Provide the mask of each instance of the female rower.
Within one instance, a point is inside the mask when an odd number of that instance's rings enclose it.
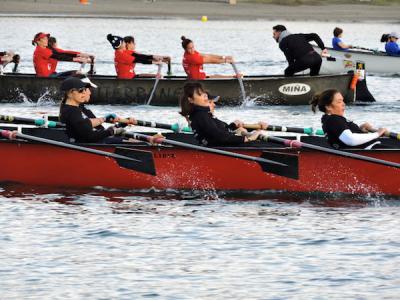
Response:
[[[150,64],[160,64],[164,61],[164,57],[155,55],[149,55],[139,54],[132,50],[127,50],[125,41],[122,37],[116,36],[111,35],[113,34],[108,34],[107,39],[115,50],[115,56],[114,60],[117,78],[122,79],[133,79],[136,75],[134,69],[135,63]],[[152,75],[153,78],[157,75]]]
[[[55,59],[59,61],[71,61],[75,62],[84,63],[88,62],[88,60],[84,58],[76,56],[74,57],[65,53],[60,53],[52,50],[48,48],[48,39],[50,34],[40,32],[35,35],[31,45],[37,45],[33,55],[33,61],[37,77],[49,77],[52,73],[52,65],[50,60],[51,58]]]
[[[335,149],[353,147],[369,149],[381,143],[376,139],[381,136],[386,132],[386,128],[379,128],[377,132],[369,133],[374,129],[369,123],[365,123],[360,126],[358,126],[344,117],[345,109],[345,105],[342,94],[337,89],[328,89],[319,94],[314,95],[314,96],[310,103],[311,103],[313,112],[315,113],[317,108],[324,113],[321,120],[323,129],[327,136],[329,142]]]
[[[332,45],[334,50],[343,51],[348,51],[351,47],[352,49],[352,45],[345,44],[342,40],[343,33],[343,29],[336,27],[333,32],[334,37],[333,37],[332,41]]]
[[[96,118],[92,112],[84,107],[84,104],[88,102],[91,93],[90,91],[91,83],[77,77],[69,77],[62,82],[61,87],[61,91],[64,92],[64,97],[61,103],[60,110],[60,121],[66,124],[66,132],[71,141],[71,142],[88,143],[118,143],[122,142],[122,138],[118,137],[111,138],[111,136],[120,134],[124,132],[124,129],[112,126],[106,129],[101,125],[107,121],[116,121],[119,119],[113,114],[108,114],[106,117]]]
[[[94,59],[94,55],[92,55],[76,51],[59,49],[56,38],[54,36],[50,36],[48,39],[48,48],[54,53],[62,53],[68,55],[69,55],[73,58],[76,57],[80,57],[87,60],[89,62],[93,61]],[[56,70],[58,62],[58,60],[50,57],[49,62],[50,60],[51,70],[51,74],[57,73]]]
[[[132,56],[133,56],[133,61],[131,64],[132,72],[129,72],[129,74],[133,73],[133,78],[137,76],[142,77],[155,77],[158,75],[154,74],[135,74],[134,70],[136,65],[136,63],[141,63],[145,64],[147,61],[151,61],[156,60],[156,61],[160,60],[164,63],[170,63],[171,61],[171,57],[167,56],[150,55],[146,55],[142,54],[136,52],[136,47],[135,40],[133,36],[127,36],[125,37],[124,38],[125,46],[128,53]]]
[[[211,146],[236,145],[246,142],[255,141],[258,137],[261,131],[255,131],[249,136],[243,126],[243,122],[237,121],[229,125],[213,116],[214,106],[214,101],[210,100],[207,93],[200,82],[189,82],[184,85],[184,92],[180,102],[181,110],[180,114],[188,119],[196,138],[200,144]],[[267,129],[267,124],[263,123],[260,123],[263,129]]]
[[[234,63],[234,60],[232,56],[223,56],[211,54],[202,54],[195,50],[193,41],[183,36],[181,38],[182,42],[182,46],[185,51],[184,54],[182,63],[189,80],[203,80],[207,78],[235,78],[239,75],[206,75],[203,69],[203,64],[213,64]]]

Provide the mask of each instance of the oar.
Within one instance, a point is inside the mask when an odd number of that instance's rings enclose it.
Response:
[[[307,128],[291,127],[280,126],[272,125],[268,125],[267,129],[265,130],[270,131],[289,132],[304,134],[311,135],[315,132],[314,131],[312,127]],[[256,130],[261,129],[261,125],[257,124],[244,124],[244,126],[243,127],[247,129],[252,129]]]
[[[37,142],[51,145],[59,147],[83,152],[101,156],[115,159],[119,166],[129,169],[148,174],[152,175],[156,175],[152,153],[147,151],[140,151],[135,149],[131,149],[120,147],[116,147],[114,153],[99,150],[61,142],[25,134],[17,132],[13,132],[8,130],[0,129],[0,135],[6,138],[11,139],[18,137],[25,140]]]
[[[133,123],[128,119],[119,119],[118,122],[119,123],[135,125],[144,127],[157,128],[171,130],[175,132],[176,133],[182,132],[191,133],[192,131],[190,127],[186,126],[182,128],[178,123],[173,124],[169,124],[140,120],[136,120],[136,124],[134,121]]]
[[[0,115],[0,122],[12,123],[17,124],[26,124],[39,126],[43,126],[52,128],[61,127],[61,128],[66,126],[64,124],[60,122],[51,121],[47,121],[44,119],[34,119],[19,117],[3,115]]]
[[[369,51],[374,52],[379,52],[379,51],[378,49],[374,49],[368,48],[357,46],[352,46],[352,49],[356,49]]]
[[[398,168],[400,168],[400,163],[391,162],[362,155],[357,154],[323,147],[311,144],[305,143],[295,140],[290,140],[277,137],[273,136],[269,136],[262,134],[260,134],[259,138],[265,141],[275,142],[286,146],[292,148],[300,148],[316,150],[322,152],[328,153],[336,155],[355,159],[369,162],[387,166]]]
[[[161,62],[158,66],[158,69],[156,77],[155,83],[151,92],[149,98],[147,102],[147,105],[150,105],[152,99],[155,91],[156,91],[157,86],[159,81],[161,77],[161,72],[162,66]]]
[[[280,154],[264,152],[262,157],[265,157],[270,154],[273,155],[276,160],[281,160],[285,162],[285,163],[272,160],[260,157],[255,157],[238,153],[226,151],[218,149],[205,147],[181,142],[168,139],[162,137],[154,139],[150,136],[135,132],[126,132],[121,135],[131,138],[148,142],[152,141],[161,144],[167,144],[180,147],[187,148],[210,153],[256,162],[260,164],[264,172],[268,172],[276,174],[285,177],[298,179],[298,163],[296,155],[281,153]]]
[[[14,66],[12,70],[13,73],[16,73],[17,71],[20,60],[20,56],[17,54],[16,53],[13,57]]]
[[[168,69],[167,74],[168,76],[172,76],[171,63],[171,61],[168,61]]]
[[[90,66],[90,70],[88,72],[89,75],[95,75],[96,73],[94,63],[94,56],[89,56],[91,60]]]
[[[232,62],[231,64],[233,68],[239,82],[240,87],[243,101],[243,104],[246,100],[246,95],[242,78],[240,75],[240,74],[237,68],[235,63]]]

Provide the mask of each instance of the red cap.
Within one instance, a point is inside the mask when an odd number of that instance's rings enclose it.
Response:
[[[41,32],[40,32],[35,35],[33,40],[32,43],[35,43],[44,37],[50,37],[50,34]]]

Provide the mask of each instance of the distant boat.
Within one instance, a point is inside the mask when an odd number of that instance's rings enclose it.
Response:
[[[330,88],[338,89],[343,95],[348,104],[355,100],[368,102],[375,101],[365,84],[357,84],[356,96],[350,86],[353,76],[352,74],[335,74],[331,75],[286,77],[278,75],[247,76],[243,78],[245,93],[257,105],[277,104],[282,105],[303,105],[308,104],[314,94]],[[141,105],[146,104],[155,82],[155,78],[118,79],[114,76],[97,75],[89,77],[99,87],[93,90],[90,104],[98,104]],[[0,77],[0,102],[20,102],[26,99],[35,102],[42,98],[52,99],[58,102],[62,97],[59,88],[63,78],[39,78],[32,74],[8,73]],[[183,86],[187,79],[182,76],[166,76],[159,81],[150,105],[165,106],[179,106],[179,99],[182,93]],[[230,79],[207,79],[202,81],[207,89],[213,94],[221,96],[219,104],[235,106],[243,103],[238,79],[232,78]]]
[[[368,50],[351,49],[348,51],[338,51],[331,48],[327,48],[330,55],[336,59],[336,61],[323,60],[323,63],[321,69],[321,74],[333,74],[355,70],[358,62],[365,64],[365,69],[368,74],[391,75],[400,74],[400,56],[388,56],[385,52]],[[315,46],[314,47],[317,51],[321,50],[316,46]]]

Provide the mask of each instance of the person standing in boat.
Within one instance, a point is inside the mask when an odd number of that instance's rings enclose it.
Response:
[[[94,55],[92,55],[76,51],[68,50],[64,50],[59,48],[57,43],[57,39],[53,36],[48,37],[48,48],[54,53],[62,53],[68,55],[69,55],[73,58],[76,57],[80,57],[87,60],[88,62],[92,62],[94,59]],[[49,61],[51,66],[51,74],[57,74],[56,69],[58,64],[58,60],[50,57]],[[65,72],[62,74],[66,75]]]
[[[113,34],[107,34],[107,39],[115,50],[115,55],[114,60],[117,78],[122,79],[132,79],[136,77],[134,69],[136,63],[149,64],[160,64],[164,61],[164,57],[156,55],[148,55],[136,53],[133,48],[131,51],[126,48],[126,43],[122,37],[111,35]],[[146,74],[148,78],[151,74]],[[151,77],[156,77],[156,75],[151,75]]]
[[[388,39],[385,45],[385,49],[387,54],[391,56],[399,56],[400,54],[400,48],[397,42],[400,36],[397,32],[391,32],[388,37]]]
[[[210,54],[202,54],[195,50],[194,44],[192,40],[188,39],[184,36],[181,37],[182,42],[182,46],[185,51],[184,54],[182,63],[189,80],[203,80],[207,78],[236,78],[238,75],[206,75],[203,69],[203,64],[213,64],[234,63],[234,60],[232,56],[225,56]]]
[[[323,131],[324,131],[331,146],[337,149],[342,148],[350,148],[352,147],[369,149],[380,144],[380,142],[376,139],[385,134],[386,128],[380,128],[375,132],[369,132],[373,130],[373,128],[369,123],[365,123],[359,126],[344,117],[345,111],[345,105],[342,94],[337,89],[328,89],[314,96],[310,103],[315,114],[317,108],[324,113],[321,119]]]
[[[196,138],[200,144],[207,146],[218,146],[237,145],[248,142],[254,141],[259,137],[260,131],[254,131],[251,135],[247,135],[247,131],[242,127],[244,122],[236,121],[230,125],[214,117],[213,113],[215,108],[212,101],[210,105],[210,99],[208,98],[208,94],[200,82],[189,82],[184,85],[183,92],[180,102],[181,112],[179,113],[188,120]],[[267,124],[262,123],[262,128],[267,129]],[[211,101],[215,99],[214,97]]]
[[[88,102],[91,95],[90,88],[94,85],[85,80],[77,77],[69,77],[62,82],[61,86],[61,90],[64,94],[64,96],[60,106],[60,121],[66,124],[66,132],[71,142],[86,143],[118,143],[122,142],[122,137],[114,137],[114,135],[118,135],[123,133],[125,129],[112,126],[106,129],[101,125],[105,122],[114,122],[119,120],[114,114],[109,114],[104,117],[97,118],[92,112],[84,107],[84,104]]]
[[[347,51],[352,48],[352,45],[346,44],[342,41],[343,31],[344,30],[338,27],[335,27],[333,31],[333,34],[334,36],[332,40],[332,46],[334,50],[343,51]]]
[[[64,53],[60,53],[52,50],[48,48],[48,40],[51,34],[40,32],[35,35],[33,40],[32,45],[36,46],[33,56],[33,61],[36,74],[39,77],[46,77],[55,76],[52,73],[52,65],[50,59],[55,59],[59,61],[71,61],[81,63],[85,63],[89,61],[84,58],[76,56],[72,56],[68,54]]]
[[[316,33],[302,34],[303,33],[296,34],[292,34],[282,25],[277,25],[273,27],[273,37],[279,45],[279,47],[284,53],[289,65],[284,71],[285,77],[293,76],[295,73],[310,69],[310,76],[318,76],[322,62],[321,56],[326,56],[329,54],[321,39]],[[314,40],[322,51],[320,56],[317,52],[315,52],[311,44],[309,42]]]

